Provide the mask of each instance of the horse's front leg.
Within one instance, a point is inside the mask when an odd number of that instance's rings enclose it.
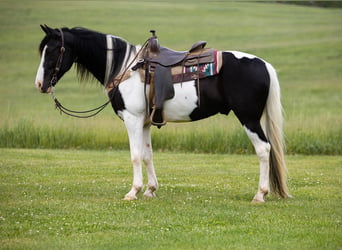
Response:
[[[143,131],[144,115],[134,115],[126,111],[123,112],[124,121],[128,134],[130,147],[131,161],[133,165],[133,182],[131,190],[125,195],[125,200],[132,200],[137,199],[137,195],[143,188],[142,162],[143,158]]]
[[[143,159],[146,166],[148,181],[148,185],[146,191],[144,192],[144,196],[150,198],[156,197],[155,191],[158,189],[158,183],[157,178],[155,172],[153,161],[152,145],[151,141],[150,126],[146,126],[143,130],[143,134],[144,146],[143,144],[144,154]]]

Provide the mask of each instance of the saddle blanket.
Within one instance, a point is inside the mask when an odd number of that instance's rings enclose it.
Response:
[[[218,74],[222,66],[222,52],[220,51],[214,50],[213,53],[214,54],[213,58],[213,62],[207,63],[202,63],[189,66],[183,65],[185,66],[176,66],[171,68],[172,79],[173,83],[178,83],[180,82],[192,80],[200,78],[204,78]]]

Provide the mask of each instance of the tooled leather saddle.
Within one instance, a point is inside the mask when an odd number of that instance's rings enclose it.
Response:
[[[213,49],[205,48],[206,42],[202,41],[197,42],[187,51],[175,51],[159,45],[157,37],[154,30],[151,30],[152,36],[143,48],[142,55],[139,61],[132,69],[135,70],[140,69],[140,74],[143,82],[150,85],[149,103],[150,103],[149,111],[151,112],[150,119],[151,124],[156,126],[159,128],[166,124],[167,120],[163,111],[163,105],[165,101],[174,97],[174,89],[173,84],[191,80],[197,80],[197,87],[199,90],[199,79],[211,76],[219,73],[220,68],[222,64],[222,59],[221,52]]]

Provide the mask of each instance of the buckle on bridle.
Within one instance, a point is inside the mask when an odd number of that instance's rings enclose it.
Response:
[[[50,86],[52,86],[53,87],[57,82],[58,81],[57,74],[54,74],[51,79],[50,82]]]

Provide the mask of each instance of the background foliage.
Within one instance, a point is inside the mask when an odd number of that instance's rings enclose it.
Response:
[[[341,9],[309,7],[271,3],[175,1],[171,2],[101,1],[59,1],[57,5],[54,1],[33,1],[24,5],[22,1],[1,1],[0,32],[0,147],[52,148],[117,149],[127,149],[127,137],[123,123],[116,117],[110,107],[97,117],[86,120],[81,120],[59,115],[54,109],[52,101],[49,96],[39,94],[33,85],[39,61],[37,49],[43,34],[38,25],[45,23],[53,27],[68,27],[81,26],[106,33],[110,33],[123,37],[134,44],[143,43],[149,35],[150,28],[156,29],[161,45],[184,51],[196,40],[207,40],[209,47],[225,50],[239,50],[258,55],[273,64],[279,75],[282,91],[282,98],[285,114],[285,130],[288,153],[315,154],[342,154],[342,111],[342,83],[342,26]],[[218,116],[191,124],[170,124],[160,130],[154,129],[153,134],[154,148],[158,150],[223,153],[252,153],[253,149],[233,114],[227,116]],[[70,71],[58,84],[56,90],[59,99],[68,107],[81,110],[92,108],[103,103],[107,99],[101,86],[95,83],[79,84],[74,71]]]

